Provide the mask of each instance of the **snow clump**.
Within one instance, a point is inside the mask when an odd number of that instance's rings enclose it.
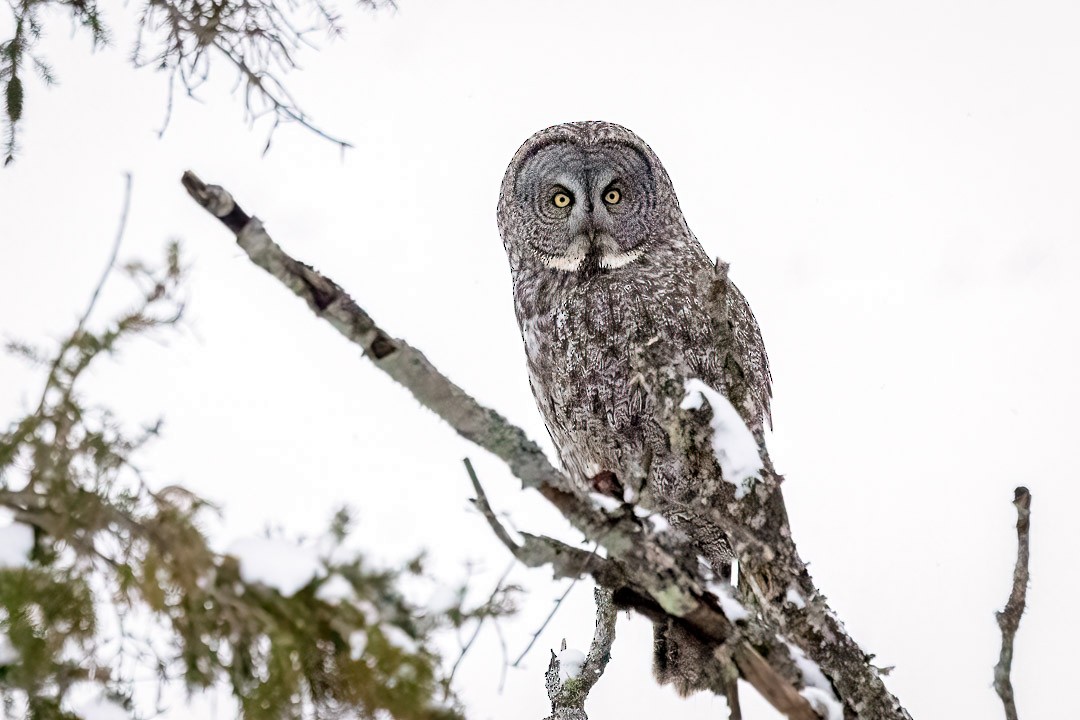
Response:
[[[131,720],[131,715],[127,710],[117,703],[107,698],[103,697],[84,704],[77,709],[76,714],[83,720]]]
[[[350,634],[348,641],[350,648],[350,658],[355,661],[360,659],[364,652],[368,641],[367,635],[364,630],[356,630]]]
[[[564,681],[578,678],[581,674],[586,659],[586,655],[580,650],[572,648],[568,648],[561,651],[557,657],[560,667],[560,678]]]
[[[27,566],[29,562],[29,556],[34,546],[34,532],[32,526],[19,522],[10,522],[12,523],[0,526],[0,569],[13,569]]]
[[[396,626],[387,624],[380,627],[381,632],[388,643],[408,654],[415,654],[419,648],[416,640],[403,630]]]
[[[0,634],[0,667],[16,664],[20,660],[21,656],[11,642],[7,634]]]
[[[315,594],[316,598],[331,605],[338,605],[341,601],[351,599],[354,595],[354,589],[350,582],[339,574],[335,573],[319,586]]]
[[[712,431],[712,446],[717,461],[721,468],[724,480],[736,486],[735,497],[740,500],[749,490],[749,481],[758,476],[763,466],[757,443],[736,409],[724,396],[698,379],[687,379],[684,386],[686,394],[679,408],[685,410],[699,410],[707,400],[713,413],[710,423]]]
[[[749,612],[735,597],[731,587],[728,583],[714,581],[707,585],[708,590],[716,596],[723,611],[728,620],[734,623],[749,618]]]
[[[844,720],[843,706],[835,697],[830,690],[827,692],[818,688],[806,687],[799,692],[810,704],[817,713],[825,720]]]
[[[248,584],[260,584],[276,590],[283,596],[290,597],[315,579],[323,567],[314,550],[309,549],[281,539],[250,537],[234,541],[225,553],[238,559],[241,579]]]
[[[806,686],[799,692],[825,720],[843,720],[844,716],[843,707],[836,696],[831,685],[818,664],[809,658],[802,649],[784,639],[782,636],[776,636],[787,646],[792,660],[800,672],[803,681]]]
[[[618,499],[596,492],[590,492],[589,495],[594,502],[604,510],[608,512],[614,512],[622,507],[622,502]]]

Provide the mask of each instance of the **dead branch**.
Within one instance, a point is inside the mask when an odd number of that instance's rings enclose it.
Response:
[[[477,494],[473,502],[485,518],[498,539],[521,561],[528,566],[534,567],[547,564],[548,562],[535,562],[535,558],[527,562],[518,556],[526,553],[527,542],[525,548],[516,543],[498,520],[488,501],[469,458],[465,458],[464,463],[471,482]],[[561,596],[556,600],[552,609],[541,625],[533,634],[529,642],[513,663],[512,667],[518,668],[559,609],[588,566],[589,562],[596,553],[598,544],[572,573],[565,575],[571,578],[571,582]],[[537,545],[543,545],[543,541],[548,539],[529,536],[529,540],[534,544],[532,552],[536,553]]]
[[[611,658],[611,649],[614,642],[617,617],[617,609],[614,605],[612,593],[607,588],[597,587],[594,591],[594,599],[596,606],[596,625],[593,638],[583,668],[582,679],[586,694],[603,674]]]
[[[596,607],[596,626],[589,650],[580,667],[562,668],[564,661],[553,652],[549,666],[545,674],[547,692],[552,705],[552,714],[545,720],[589,720],[583,706],[590,691],[602,675],[610,659],[610,651],[614,641],[617,612],[610,590],[598,587],[593,590]],[[561,649],[566,650],[565,639]]]
[[[255,263],[305,301],[314,313],[362,348],[365,355],[461,435],[504,460],[526,488],[534,488],[586,536],[608,551],[605,559],[544,537],[525,536],[521,546],[502,530],[474,478],[478,505],[500,540],[526,565],[551,564],[559,576],[573,577],[585,572],[614,593],[615,604],[636,609],[655,621],[675,622],[715,649],[716,655],[733,659],[741,676],[780,711],[797,720],[813,720],[833,710],[822,705],[821,696],[832,696],[833,688],[807,687],[785,644],[802,649],[825,672],[843,703],[845,717],[869,720],[911,720],[909,715],[885,687],[866,654],[853,641],[817,591],[792,542],[778,477],[767,460],[761,483],[738,503],[712,502],[728,484],[720,481],[714,455],[708,449],[708,419],[703,412],[672,412],[671,438],[699,458],[703,495],[696,511],[732,532],[741,565],[760,590],[756,611],[734,621],[728,618],[696,559],[667,532],[657,532],[631,509],[607,512],[571,491],[567,479],[551,465],[539,447],[498,413],[485,407],[439,372],[417,349],[387,333],[332,280],[288,255],[271,239],[258,219],[245,214],[223,188],[207,185],[189,171],[181,180],[193,198],[236,234],[238,244]],[[684,386],[662,359],[643,357],[659,386],[670,387],[673,408],[678,407]],[[717,292],[724,292],[726,278],[717,277]],[[798,604],[785,601],[793,591],[802,599]],[[729,392],[740,392],[734,377]]]
[[[1017,510],[1017,519],[1016,528],[1018,540],[1018,550],[1010,595],[1004,610],[995,614],[1002,636],[1002,642],[999,660],[994,669],[994,687],[1003,703],[1007,720],[1018,720],[1011,677],[1014,641],[1026,603],[1026,594],[1029,581],[1029,544],[1031,495],[1026,487],[1016,487],[1013,503]]]

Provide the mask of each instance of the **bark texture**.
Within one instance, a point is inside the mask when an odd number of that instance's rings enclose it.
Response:
[[[1017,510],[1017,519],[1016,528],[1018,540],[1018,550],[1010,595],[1005,608],[995,616],[1002,634],[1002,644],[998,662],[994,669],[994,687],[1004,706],[1006,720],[1018,720],[1018,717],[1011,677],[1014,641],[1026,604],[1026,594],[1029,580],[1030,530],[1030,513],[1031,495],[1027,488],[1022,486],[1015,489],[1014,504]]]
[[[583,705],[589,692],[602,675],[611,657],[611,648],[615,638],[617,610],[614,604],[611,591],[598,586],[593,592],[596,605],[596,627],[589,651],[579,673],[572,677],[564,677],[559,657],[553,652],[545,677],[547,693],[552,704],[552,714],[544,720],[589,720]]]

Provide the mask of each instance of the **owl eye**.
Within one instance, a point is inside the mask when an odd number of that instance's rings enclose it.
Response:
[[[610,189],[605,193],[603,198],[605,203],[612,205],[617,204],[621,199],[621,194],[618,190],[614,189]]]
[[[552,199],[553,204],[558,208],[567,208],[572,202],[572,198],[568,193],[560,191],[560,192],[555,193]]]

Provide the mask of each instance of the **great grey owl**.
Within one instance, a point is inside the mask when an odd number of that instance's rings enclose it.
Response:
[[[737,407],[759,441],[768,418],[771,378],[759,328],[745,299],[732,285],[727,302],[731,328],[722,342],[714,327],[709,287],[717,269],[686,224],[667,172],[649,146],[628,129],[608,122],[574,122],[546,128],[529,138],[515,154],[502,181],[497,220],[512,272],[516,316],[524,339],[531,388],[567,474],[577,490],[618,495],[648,492],[653,502],[720,572],[725,572],[730,555],[721,532],[664,507],[675,508],[688,489],[680,486],[679,461],[654,413],[657,400],[632,361],[636,351],[647,345],[659,352],[682,374],[723,390],[724,363],[734,361],[749,382],[750,395]],[[673,682],[683,693],[715,684],[710,678],[693,677],[697,649],[676,638],[675,628],[657,628],[656,673],[661,682]],[[626,477],[640,471],[645,477]]]

